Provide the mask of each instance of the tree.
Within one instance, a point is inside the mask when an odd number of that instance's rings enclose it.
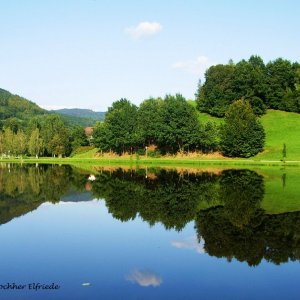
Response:
[[[226,110],[229,104],[236,99],[233,88],[233,79],[235,69],[235,65],[222,65],[220,64],[215,66],[210,67],[205,73],[205,83],[202,85],[198,85],[198,90],[196,96],[197,107],[200,111],[209,113],[218,117],[224,116]]]
[[[284,142],[283,147],[282,154],[283,158],[283,162],[285,162],[287,154],[286,145]]]
[[[228,106],[233,102],[242,98],[249,101],[256,115],[261,115],[265,113],[266,108],[279,109],[289,111],[300,112],[299,94],[300,80],[300,64],[296,62],[292,64],[290,61],[279,58],[265,65],[261,57],[253,55],[247,60],[242,60],[236,64],[230,62],[226,65],[218,65],[212,66],[205,72],[205,81],[203,85],[199,84],[196,93],[197,108],[201,111],[206,112],[219,117],[223,117]]]
[[[266,65],[268,76],[268,88],[266,100],[267,100],[267,104],[269,108],[278,109],[285,109],[282,104],[282,100],[285,96],[288,89],[295,90],[295,78],[297,69],[290,61],[279,58],[275,60],[270,62]]]
[[[93,133],[93,141],[94,145],[102,151],[110,151],[112,148],[113,147],[112,142],[112,133],[110,129],[109,131],[107,124],[102,122],[98,122],[94,128]]]
[[[2,156],[5,151],[4,136],[1,130],[0,131],[0,152],[1,158]]]
[[[143,139],[143,144],[148,146],[152,144],[156,144],[157,146],[158,141],[163,125],[163,117],[162,119],[163,105],[164,103],[162,99],[158,98],[158,99],[151,98],[142,102],[138,110],[138,125],[141,135]]]
[[[120,99],[112,104],[105,116],[105,133],[111,137],[110,145],[112,150],[120,154],[127,151],[131,153],[141,142],[141,137],[138,130],[137,117],[137,107],[126,99]]]
[[[18,157],[19,155],[21,156],[25,154],[27,149],[27,138],[25,134],[22,130],[18,130],[17,134],[14,137],[14,155],[15,153]]]
[[[230,105],[225,115],[225,120],[224,124],[221,128],[221,139],[220,143],[221,149],[224,155],[232,157],[250,157],[258,153],[263,150],[265,137],[265,133],[263,127],[253,112],[252,108],[248,101],[242,99],[237,101]]]
[[[40,132],[38,128],[34,129],[36,130],[33,130],[30,136],[28,148],[29,154],[37,157],[43,153],[44,149],[44,145],[43,140],[40,135]]]
[[[165,150],[172,152],[182,151],[195,149],[199,145],[200,141],[199,139],[200,125],[197,117],[196,110],[190,105],[187,102],[183,96],[179,94],[174,95],[176,96],[167,95],[164,100],[162,108],[162,115],[163,125],[161,131],[159,135],[158,142],[159,146]]]
[[[80,126],[76,126],[72,131],[71,133],[72,145],[72,150],[74,150],[81,146],[87,146],[89,143],[86,136],[84,128]]]
[[[14,136],[13,132],[10,128],[6,128],[4,132],[3,138],[4,142],[4,151],[9,157],[12,154],[14,154]]]
[[[71,135],[65,126],[60,116],[56,115],[50,115],[45,117],[45,119],[42,124],[42,127],[40,133],[44,143],[47,153],[53,155],[69,155],[71,151],[70,142],[70,137]]]

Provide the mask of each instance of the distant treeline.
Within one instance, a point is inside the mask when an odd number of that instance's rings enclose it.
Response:
[[[23,129],[13,123],[8,124],[0,133],[0,156],[9,157],[22,156],[27,155],[39,157],[40,156],[67,156],[71,154],[71,152],[80,146],[85,146],[89,144],[83,127],[66,127],[60,116],[48,114],[44,116],[35,116],[28,121],[27,126]]]
[[[237,63],[231,61],[225,65],[221,64],[210,67],[205,74],[205,81],[203,85],[199,82],[198,90],[196,94],[197,105],[199,110],[218,117],[223,117],[229,105],[236,100],[243,98],[249,101],[255,113],[258,115],[264,114],[267,108],[276,109],[292,112],[300,112],[300,64],[297,62],[292,63],[286,59],[279,58],[266,64],[259,56],[251,56],[248,62],[244,59]]]

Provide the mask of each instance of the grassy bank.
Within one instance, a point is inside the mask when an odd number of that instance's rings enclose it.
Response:
[[[286,167],[300,167],[300,161],[287,161],[284,163],[279,160],[269,160],[247,159],[210,158],[180,158],[176,157],[172,158],[155,158],[137,157],[133,155],[132,157],[83,157],[61,158],[41,158],[37,159],[35,158],[13,159],[1,159],[0,163],[30,163],[53,164],[70,164],[74,165],[79,164],[102,165],[129,165],[136,166],[134,165],[143,166],[176,166],[199,167],[207,165],[221,166],[223,165],[228,167],[233,166],[263,166]]]
[[[278,160],[282,159],[282,152],[284,142],[287,148],[287,159],[291,161],[295,160],[300,160],[300,114],[282,111],[272,110],[268,110],[266,114],[261,117],[261,122],[265,130],[266,135],[265,146],[265,150],[251,159],[258,160]],[[205,113],[198,112],[198,117],[200,121],[205,122],[210,121],[219,124],[223,122],[223,118],[217,118]]]

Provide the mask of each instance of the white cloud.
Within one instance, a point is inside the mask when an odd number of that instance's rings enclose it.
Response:
[[[151,286],[156,287],[161,285],[162,281],[161,277],[154,273],[155,272],[138,270],[133,270],[130,274],[126,276],[126,280],[127,280],[133,283],[136,283],[143,287],[147,287]]]
[[[171,245],[179,249],[189,249],[194,250],[198,253],[201,254],[205,253],[204,246],[204,242],[200,241],[200,244],[196,236],[192,236],[181,240],[175,240],[171,241]]]
[[[177,69],[185,71],[189,73],[197,75],[201,75],[204,74],[207,69],[211,66],[216,64],[217,63],[213,61],[208,58],[209,57],[203,56],[198,56],[196,59],[192,60],[183,61],[179,61],[173,64],[172,67],[175,69]]]
[[[145,37],[154,35],[158,33],[162,30],[162,26],[160,23],[156,22],[146,22],[146,21],[138,24],[137,26],[133,27],[129,27],[125,29],[125,33],[129,35],[134,39],[139,39]]]

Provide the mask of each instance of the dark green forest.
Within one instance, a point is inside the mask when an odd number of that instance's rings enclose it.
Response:
[[[249,101],[255,113],[258,115],[264,114],[267,108],[300,113],[300,63],[294,62],[281,58],[276,59],[265,64],[261,57],[252,55],[248,60],[243,60],[237,63],[231,61],[225,65],[221,64],[210,67],[205,74],[205,80],[203,84],[199,83],[196,95],[196,99],[199,110],[218,117],[223,117],[231,103],[242,98]]]

